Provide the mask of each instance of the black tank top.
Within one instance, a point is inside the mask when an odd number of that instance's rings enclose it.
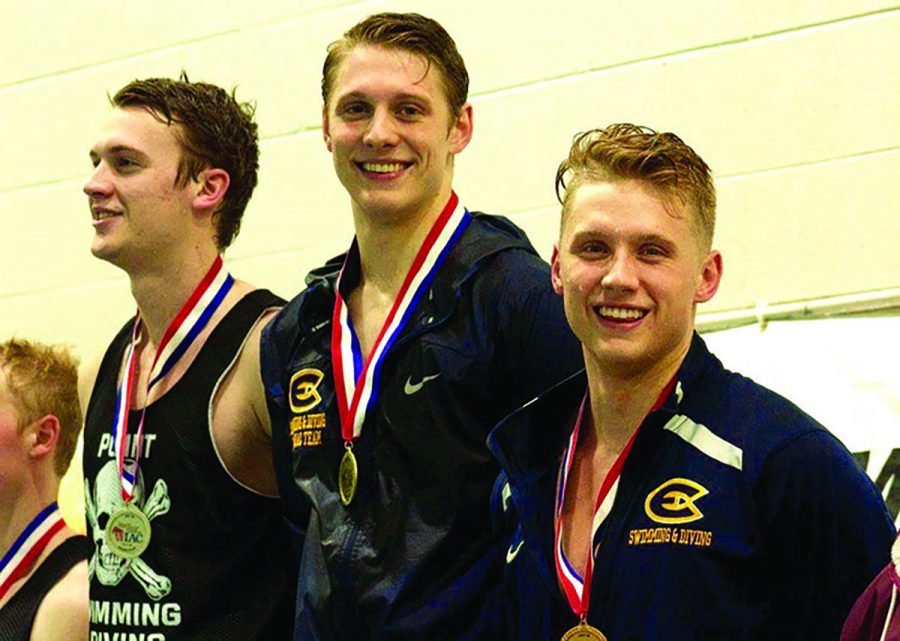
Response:
[[[35,616],[40,605],[47,594],[78,562],[88,559],[92,550],[87,537],[78,535],[66,539],[55,548],[51,552],[16,593],[0,610],[0,641],[30,641]]]
[[[187,640],[238,641],[291,639],[297,564],[277,500],[260,496],[237,483],[224,468],[213,446],[209,420],[212,395],[236,358],[249,331],[265,309],[284,303],[268,291],[258,290],[247,295],[232,308],[210,334],[192,365],[168,392],[147,407],[136,494],[132,503],[150,520],[151,534],[148,547],[136,558],[125,559],[112,552],[104,537],[111,516],[123,505],[111,438],[118,374],[133,322],[128,322],[112,342],[102,362],[86,415],[84,445],[84,472],[89,531],[95,547],[90,567],[90,638],[105,641],[128,638],[140,641]],[[130,412],[128,435],[136,433],[141,411]],[[126,460],[132,457],[133,440],[126,445]]]

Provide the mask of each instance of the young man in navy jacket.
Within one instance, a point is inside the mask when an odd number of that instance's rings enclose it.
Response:
[[[499,469],[484,443],[488,432],[506,414],[579,368],[578,343],[565,325],[561,302],[548,285],[549,270],[520,230],[504,218],[467,211],[452,188],[454,162],[472,136],[472,106],[467,102],[468,74],[452,39],[437,22],[419,15],[387,13],[367,17],[329,47],[323,71],[323,135],[337,175],[349,195],[356,235],[348,252],[308,275],[307,288],[284,309],[262,335],[262,358],[280,492],[295,526],[304,533],[295,639],[431,640],[495,639],[496,609],[485,595],[499,580],[493,560],[498,548],[490,530],[490,492]]]
[[[887,560],[894,529],[879,493],[840,442],[792,403],[739,375],[725,370],[694,331],[695,307],[715,295],[722,273],[722,256],[711,248],[716,196],[708,165],[677,136],[632,125],[616,125],[578,135],[556,178],[563,208],[560,238],[552,260],[552,284],[564,302],[568,322],[582,343],[585,369],[500,423],[489,442],[505,471],[495,488],[494,506],[509,543],[505,561],[508,639],[594,639],[660,641],[704,639],[836,639],[853,600]]]

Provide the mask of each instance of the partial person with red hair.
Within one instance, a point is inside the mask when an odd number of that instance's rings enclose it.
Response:
[[[72,460],[81,423],[77,386],[77,360],[63,348],[13,338],[0,344],[0,638],[4,641],[80,641],[88,639],[88,557],[91,550],[88,539],[69,528],[63,520],[56,503],[61,479]]]

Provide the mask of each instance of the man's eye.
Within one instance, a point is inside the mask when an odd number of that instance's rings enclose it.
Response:
[[[368,106],[363,103],[349,103],[341,108],[341,115],[348,117],[357,117],[365,115],[369,112]]]
[[[588,254],[601,254],[606,252],[607,248],[605,244],[601,243],[594,242],[585,243],[582,247],[582,252]]]
[[[663,257],[667,255],[667,253],[664,248],[656,245],[647,245],[642,248],[642,254],[649,257]]]
[[[423,113],[421,109],[417,106],[413,105],[403,105],[398,110],[400,115],[404,118],[415,118],[419,116]]]

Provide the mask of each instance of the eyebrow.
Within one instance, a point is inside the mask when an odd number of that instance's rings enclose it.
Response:
[[[675,243],[671,238],[657,234],[651,233],[647,233],[645,234],[639,234],[636,238],[641,244],[646,243],[655,243],[671,245]]]
[[[430,103],[430,97],[426,94],[420,94],[405,92],[390,96],[390,101],[395,102],[408,100],[412,100],[420,102]],[[362,91],[356,90],[338,97],[335,102],[336,106],[352,100],[371,100],[371,94]]]
[[[654,243],[668,245],[675,245],[674,241],[670,238],[656,233],[640,233],[636,235],[627,237],[628,242],[635,242],[639,244]],[[575,232],[572,237],[573,242],[585,239],[599,239],[604,240],[610,237],[612,234],[605,230],[600,230],[585,229]]]
[[[89,156],[92,160],[99,158],[102,154],[112,155],[116,155],[124,153],[130,153],[145,159],[147,154],[145,154],[137,148],[122,144],[117,144],[108,148],[99,150],[93,147],[89,152]]]

